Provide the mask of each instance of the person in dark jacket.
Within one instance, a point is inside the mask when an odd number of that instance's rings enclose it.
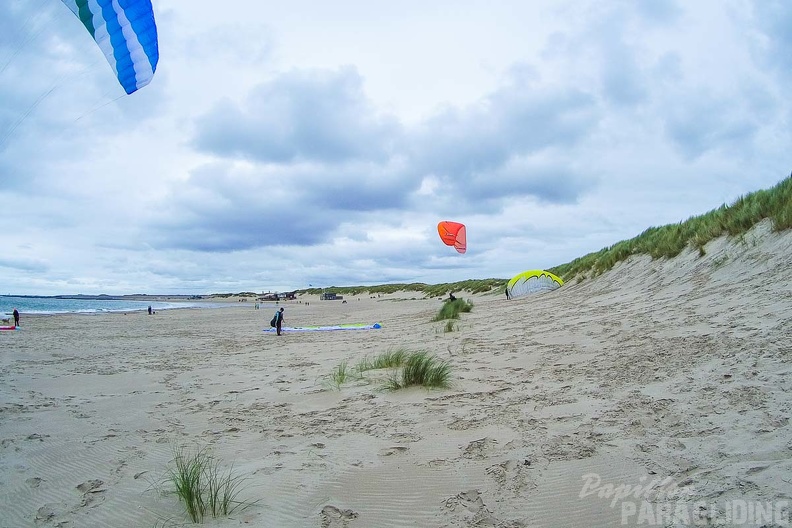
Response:
[[[283,315],[284,309],[282,306],[279,311],[277,311],[275,315],[276,329],[277,335],[280,336],[281,334],[282,325],[283,321]]]
[[[13,310],[13,315],[15,326],[19,326],[19,321],[20,315],[17,309],[15,307]]]

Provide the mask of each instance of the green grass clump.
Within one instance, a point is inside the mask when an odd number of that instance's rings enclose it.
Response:
[[[373,358],[365,358],[356,365],[355,369],[362,380],[363,373],[370,370],[391,369],[391,374],[386,384],[386,388],[393,390],[419,384],[428,388],[441,388],[448,387],[451,369],[450,365],[445,361],[440,360],[426,352],[412,352],[403,347],[385,352]],[[334,375],[340,370],[336,369]],[[345,365],[343,371],[347,370]]]
[[[170,478],[178,497],[184,505],[188,515],[194,523],[201,523],[206,511],[203,481],[203,477],[208,456],[205,451],[200,450],[196,453],[188,455],[184,453],[183,447],[179,447],[174,454],[175,469],[171,469]]]
[[[452,301],[449,300],[444,302],[440,310],[433,320],[434,321],[439,321],[451,319],[458,319],[461,312],[467,313],[471,311],[473,307],[472,303],[463,299],[456,299]]]
[[[365,358],[355,366],[356,370],[360,373],[370,370],[375,370],[387,368],[396,368],[401,366],[405,363],[409,353],[409,351],[403,348],[398,348],[394,350],[389,350],[373,358],[374,359]]]
[[[453,332],[455,329],[455,325],[453,320],[448,320],[445,325],[444,329],[444,333],[446,333]]]
[[[174,447],[174,458],[167,479],[172,485],[176,494],[185,507],[186,512],[193,523],[202,523],[205,516],[210,515],[215,518],[229,515],[238,508],[248,506],[245,502],[236,500],[246,479],[233,475],[232,468],[225,472],[221,470],[219,461],[205,448],[198,448],[194,451],[188,451],[183,446]]]
[[[347,361],[342,361],[333,371],[330,376],[331,382],[337,390],[341,385],[348,381],[351,374],[349,370]]]
[[[449,386],[451,368],[449,363],[425,352],[416,352],[409,355],[406,362],[400,371],[393,374],[388,383],[388,388],[395,390],[416,385],[428,388],[444,388]]]

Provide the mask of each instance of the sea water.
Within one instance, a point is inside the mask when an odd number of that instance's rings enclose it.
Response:
[[[232,303],[190,302],[139,301],[119,299],[93,299],[50,297],[34,297],[0,296],[0,314],[4,318],[10,318],[15,307],[21,314],[49,315],[60,314],[77,313],[90,314],[116,312],[147,311],[150,305],[154,311],[182,308],[211,308],[236,306]]]

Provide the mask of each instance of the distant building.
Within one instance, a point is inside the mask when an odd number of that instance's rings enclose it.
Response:
[[[264,293],[258,296],[256,300],[261,301],[273,301],[288,300],[292,300],[296,299],[297,290],[291,292],[275,293]]]
[[[340,300],[344,297],[335,293],[322,293],[320,297],[321,300]]]
[[[259,301],[277,301],[278,299],[278,294],[274,293],[267,293],[261,295],[256,299]]]

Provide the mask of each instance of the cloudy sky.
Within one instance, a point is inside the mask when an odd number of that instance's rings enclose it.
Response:
[[[318,286],[420,282],[435,283],[487,277],[508,278],[523,270],[551,267],[639,234],[646,228],[684,220],[781,181],[792,171],[792,3],[785,0],[500,1],[448,0],[390,2],[234,0],[228,7],[209,0],[153,0],[159,34],[160,62],[152,84],[127,97],[86,29],[60,0],[2,0],[0,12],[0,294],[131,293],[202,293],[281,290]],[[435,225],[446,218],[467,224],[469,250],[463,256],[440,242]]]

